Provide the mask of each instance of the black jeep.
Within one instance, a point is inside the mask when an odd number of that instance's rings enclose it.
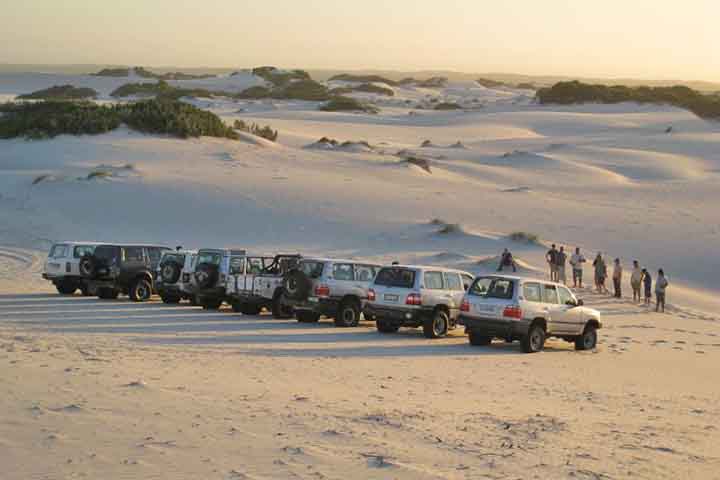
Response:
[[[115,245],[99,245],[92,254],[84,256],[80,261],[79,266],[80,275],[87,281],[88,285],[96,291],[99,298],[104,299],[115,299],[120,294],[127,294],[132,301],[140,302],[148,300],[155,291],[154,278],[153,274],[156,270],[163,252],[171,249],[165,246],[153,245]]]

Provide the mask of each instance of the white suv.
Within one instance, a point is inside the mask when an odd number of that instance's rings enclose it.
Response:
[[[218,310],[224,301],[229,301],[227,289],[228,284],[234,284],[237,273],[234,269],[234,265],[244,265],[247,254],[246,250],[230,248],[226,249],[202,249],[198,250],[197,258],[191,272],[190,281],[192,285],[197,303],[207,310]]]
[[[297,267],[286,274],[283,285],[286,303],[292,307],[298,320],[303,323],[317,322],[323,315],[334,320],[335,325],[339,327],[353,327],[359,324],[361,313],[368,296],[368,289],[381,265],[355,260],[347,260],[320,258],[303,258]]]
[[[197,251],[189,250],[177,250],[164,252],[161,258],[155,273],[155,284],[157,291],[164,303],[171,304],[176,304],[185,298],[196,304],[194,297],[194,288],[190,280],[191,278],[190,273],[194,268],[194,263],[197,257]]]
[[[79,265],[82,258],[87,255],[91,255],[100,243],[94,242],[63,242],[52,245],[44,266],[42,277],[47,280],[51,281],[55,286],[59,293],[66,295],[73,295],[78,288],[82,291],[83,295],[91,295],[95,293],[89,290],[87,283],[80,274]]]
[[[557,337],[574,343],[577,350],[587,350],[595,348],[597,341],[597,330],[602,327],[600,313],[596,310],[584,307],[582,300],[578,300],[568,288],[561,284],[529,278],[499,275],[479,276],[474,282],[463,299],[459,323],[465,327],[471,345],[489,345],[493,338],[501,338],[509,342],[520,340],[524,352],[531,353],[538,352],[543,349],[546,338]]]
[[[465,291],[471,284],[474,276],[468,272],[432,266],[408,266],[394,265],[381,268],[372,283],[368,293],[368,301],[364,310],[365,318],[375,318],[378,332],[387,333],[394,333],[401,327],[422,327],[426,338],[438,338],[447,335],[448,331],[456,327],[456,321]]]

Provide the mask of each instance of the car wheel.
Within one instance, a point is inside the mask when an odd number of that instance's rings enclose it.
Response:
[[[377,330],[381,333],[395,333],[399,330],[399,326],[395,324],[391,323],[386,320],[382,318],[378,317],[376,320],[376,326]]]
[[[167,295],[161,295],[161,298],[164,304],[176,304],[180,303],[181,298],[177,296]]]
[[[449,318],[446,312],[438,309],[431,318],[425,320],[423,324],[423,332],[425,337],[433,339],[440,338],[446,336],[449,328]]]
[[[219,310],[219,309],[222,304],[222,300],[220,299],[205,299],[202,301],[202,305],[203,309],[208,310]]]
[[[335,325],[338,327],[354,327],[358,326],[360,317],[360,307],[358,303],[351,300],[349,300],[342,303],[339,308],[335,318]]]
[[[481,335],[470,330],[469,334],[469,341],[470,345],[477,346],[487,346],[491,345],[492,341],[492,337],[484,336]]]
[[[77,289],[77,285],[73,282],[67,281],[63,281],[57,284],[56,283],[56,288],[59,293],[63,295],[73,295]]]
[[[596,348],[597,342],[597,330],[595,326],[587,325],[582,335],[575,339],[575,349],[580,351],[589,350]]]
[[[132,301],[137,302],[143,302],[149,300],[152,295],[152,286],[148,280],[144,279],[140,279],[133,283],[130,288],[129,296]]]
[[[296,317],[299,323],[314,323],[318,322],[320,318],[320,314],[310,311],[300,311],[296,313]]]
[[[544,328],[540,325],[534,323],[530,328],[527,334],[522,338],[521,342],[522,350],[526,353],[535,353],[539,352],[543,349],[546,337]]]
[[[108,300],[112,300],[117,298],[119,294],[119,291],[111,288],[98,288],[97,290],[97,294],[98,298]]]
[[[292,317],[293,312],[291,307],[285,304],[285,299],[283,294],[277,294],[273,300],[272,307],[272,314],[275,319],[287,319]]]

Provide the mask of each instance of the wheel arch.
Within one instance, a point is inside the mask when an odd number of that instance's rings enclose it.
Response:
[[[601,325],[598,319],[592,318],[585,323],[585,325],[583,331],[586,331],[588,327],[593,327],[596,329],[600,329]]]
[[[530,324],[530,328],[531,328],[536,325],[540,325],[547,334],[547,321],[545,318],[541,317],[537,317],[532,320]]]

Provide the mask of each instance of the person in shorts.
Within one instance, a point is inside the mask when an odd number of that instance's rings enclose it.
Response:
[[[577,247],[574,254],[571,256],[570,261],[573,271],[573,288],[582,288],[583,274],[583,265],[586,261],[585,257],[580,253],[580,249],[581,248]]]
[[[652,278],[650,274],[646,269],[642,269],[643,275],[642,280],[644,287],[645,300],[644,302],[646,306],[650,306],[652,295]]]
[[[665,309],[665,304],[666,288],[668,287],[669,283],[665,277],[663,269],[659,269],[658,274],[655,285],[656,305],[656,312],[660,312],[664,313]]]
[[[633,260],[633,268],[630,279],[631,286],[633,293],[633,302],[641,302],[641,297],[642,275],[643,275],[642,271],[637,260]]]
[[[551,248],[546,254],[546,261],[548,262],[550,270],[550,281],[557,281],[557,254],[558,252],[555,244],[552,244]]]
[[[605,282],[607,275],[607,266],[600,252],[599,251],[593,263],[593,265],[595,272],[595,283],[598,293],[607,293],[607,289],[605,286]]]
[[[557,280],[555,281],[561,282],[565,285],[567,284],[566,271],[567,256],[562,245],[556,255],[557,265]]]
[[[615,298],[621,298],[622,296],[621,289],[623,270],[621,263],[619,258],[616,258],[614,262],[613,273],[613,278],[614,294]]]

